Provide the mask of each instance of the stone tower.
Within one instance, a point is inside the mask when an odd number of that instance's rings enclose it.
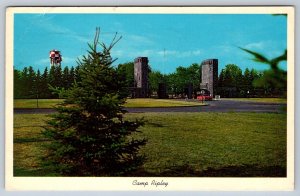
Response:
[[[215,96],[217,87],[218,79],[218,59],[208,59],[201,62],[202,71],[202,80],[200,86],[201,89],[207,89],[213,97]]]
[[[137,57],[134,61],[134,81],[135,93],[135,97],[142,98],[148,97],[149,95],[149,88],[148,75],[149,69],[148,62],[148,58],[146,57]]]

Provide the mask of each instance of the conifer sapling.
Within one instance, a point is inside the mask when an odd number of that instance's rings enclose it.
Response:
[[[56,107],[57,113],[52,115],[52,119],[48,121],[48,126],[42,133],[51,140],[48,146],[48,153],[45,159],[46,165],[55,168],[60,174],[70,176],[118,176],[127,175],[141,165],[144,158],[138,152],[141,146],[145,145],[146,139],[136,139],[133,134],[139,132],[138,128],[144,123],[140,120],[130,121],[124,119],[124,115],[125,111],[123,106],[127,96],[126,81],[120,79],[121,77],[112,65],[114,61],[111,57],[110,52],[113,47],[121,38],[116,35],[109,46],[99,42],[100,29],[97,27],[93,45],[89,43],[89,49],[88,54],[78,61],[79,69],[79,80],[73,84],[73,86],[64,93],[66,97],[63,103]],[[97,46],[102,46],[100,53]]]

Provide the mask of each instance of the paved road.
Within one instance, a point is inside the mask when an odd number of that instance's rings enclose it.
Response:
[[[181,107],[159,108],[128,108],[127,110],[130,112],[135,112],[133,113],[142,112],[261,112],[276,113],[283,112],[283,109],[286,104],[260,103],[251,102],[237,101],[225,100],[221,100],[219,101],[214,101],[206,102],[210,105],[205,106],[201,106]]]
[[[204,106],[194,106],[180,107],[158,108],[125,108],[130,113],[156,112],[255,112],[266,113],[264,112],[271,113],[279,113],[284,112],[283,108],[285,108],[286,104],[263,103],[251,102],[242,101],[228,100],[221,100],[215,101],[206,102],[210,105]],[[55,111],[52,109],[14,109],[14,114],[23,114],[44,113],[52,113]]]

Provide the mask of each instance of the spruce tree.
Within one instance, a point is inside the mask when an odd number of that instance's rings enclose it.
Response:
[[[126,99],[126,84],[112,65],[113,61],[110,55],[111,48],[121,39],[116,35],[109,46],[98,42],[100,29],[97,29],[94,43],[89,45],[88,55],[82,57],[84,58],[78,61],[80,81],[74,83],[72,87],[66,91],[67,97],[63,103],[56,107],[57,113],[53,114],[51,119],[43,132],[46,137],[50,138],[52,142],[48,146],[48,153],[45,158],[46,165],[54,168],[64,176],[123,176],[128,175],[142,164],[143,160],[143,156],[138,153],[141,146],[145,145],[146,139],[138,139],[132,135],[138,132],[138,128],[144,123],[140,120],[130,121],[124,119],[124,113],[126,112],[123,107]],[[96,49],[99,44],[102,48],[100,52]]]
[[[41,90],[40,95],[41,93],[41,98],[50,98],[51,96],[51,94],[49,90],[49,75],[47,66],[44,70],[44,71],[41,77]]]
[[[14,99],[22,98],[23,93],[22,84],[22,80],[21,75],[22,77],[22,72],[21,72],[18,70],[14,68],[14,88],[13,86],[14,90]]]

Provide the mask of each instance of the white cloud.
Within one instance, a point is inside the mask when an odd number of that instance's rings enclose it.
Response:
[[[76,64],[76,62],[77,58],[70,57],[66,57],[62,56],[62,63],[65,65],[72,64]],[[35,65],[41,65],[50,64],[50,58],[42,58],[44,59],[40,59],[34,62]]]
[[[132,59],[137,57],[140,56],[150,57],[153,56],[161,56],[159,57],[167,56],[165,57],[171,56],[175,58],[185,58],[202,55],[203,52],[200,50],[199,49],[195,50],[186,51],[168,50],[140,50],[132,49],[129,49],[125,50],[114,50],[112,51],[112,55],[117,58],[122,57],[127,57]]]
[[[48,58],[45,58],[37,60],[34,64],[38,65],[43,64],[48,64],[46,63],[50,64],[50,59]]]
[[[155,54],[155,51],[153,50],[142,50],[144,51],[134,52],[130,53],[133,55],[137,54],[139,56],[150,56]]]
[[[264,48],[266,45],[266,43],[262,41],[260,42],[255,42],[246,44],[245,47],[247,49],[251,49],[249,50],[254,49],[264,49]]]
[[[76,63],[77,57],[76,59],[71,57],[64,57],[63,55],[62,60],[62,62],[66,63],[64,64],[71,63]]]
[[[244,48],[258,52],[262,54],[268,58],[273,58],[275,57],[283,54],[285,48],[286,48],[285,44],[277,41],[267,40],[263,41],[250,43],[245,45]],[[282,48],[282,50],[277,49],[279,48]]]
[[[124,50],[116,50],[112,49],[111,53],[114,58],[115,56],[118,57],[123,57],[125,54]]]
[[[59,34],[69,37],[81,42],[82,42],[86,43],[91,40],[85,36],[79,35],[75,32],[65,27],[54,24],[50,19],[52,18],[45,18],[44,15],[39,15],[34,18],[36,20],[31,22],[32,25],[38,26],[41,28],[42,28],[50,33]]]
[[[218,45],[216,48],[218,52],[224,53],[228,53],[232,51],[234,51],[232,50],[237,48],[238,47],[234,47],[230,45]]]
[[[157,55],[164,56],[164,55],[167,56],[173,56],[179,58],[184,58],[194,56],[200,56],[202,53],[202,51],[198,49],[197,50],[183,51],[170,50],[160,51],[157,52]]]
[[[143,46],[147,45],[150,46],[154,44],[155,42],[149,38],[150,37],[145,36],[130,34],[123,33],[121,34],[123,38],[121,41],[125,43],[130,43],[133,47],[133,45],[135,46],[139,46],[143,45]]]

